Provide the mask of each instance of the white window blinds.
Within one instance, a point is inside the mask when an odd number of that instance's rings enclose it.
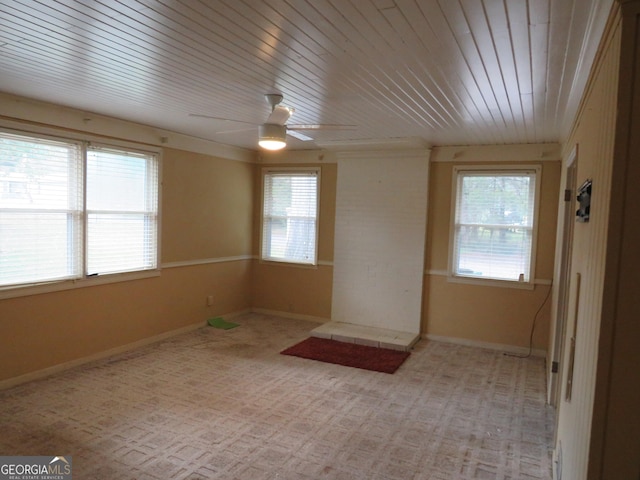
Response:
[[[76,278],[82,274],[82,265],[79,254],[82,242],[82,150],[80,144],[44,138],[37,138],[0,132],[0,286]]]
[[[116,147],[96,146],[83,142],[12,132],[0,132],[0,288],[71,279],[81,279],[87,276],[156,269],[158,260],[158,208],[159,162],[155,153],[136,151]]]
[[[157,267],[157,243],[158,175],[156,159],[151,154],[110,149],[90,146],[87,153],[87,271],[89,275],[152,269]]]
[[[264,184],[262,239],[261,257],[265,260],[309,264],[316,264],[316,258],[319,170],[289,171],[280,171],[268,170],[263,172]]]
[[[479,171],[455,169],[457,181],[456,186],[452,272],[454,276],[530,282],[533,259],[533,244],[536,212],[537,170],[505,171]]]

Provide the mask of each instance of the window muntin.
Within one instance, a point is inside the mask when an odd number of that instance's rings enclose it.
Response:
[[[319,180],[319,170],[315,169],[311,170],[263,170],[263,206],[261,256],[263,260],[315,265],[317,261],[317,231]]]
[[[486,169],[454,167],[454,184],[453,237],[450,272],[453,277],[483,279],[532,283],[535,248],[537,209],[540,167],[530,167],[519,169]]]
[[[157,268],[158,159],[154,153],[134,153],[111,146],[110,153],[119,157],[121,165],[145,161],[144,181],[145,203],[140,210],[125,211],[116,203],[132,198],[124,190],[136,191],[125,167],[123,173],[98,180],[89,157],[100,149],[83,142],[12,132],[0,131],[0,287],[10,287],[71,279],[83,279],[86,275],[112,273]],[[97,239],[103,245],[109,243],[111,261],[107,266],[103,263],[87,272],[90,260],[99,250],[91,245],[91,239]],[[132,261],[130,252],[144,251],[144,261],[137,261],[139,254],[134,255],[136,261]],[[100,209],[96,212],[90,213],[86,204],[96,204]],[[126,230],[121,226],[125,213],[128,218]],[[100,220],[101,230],[92,225],[92,220]],[[140,175],[134,177],[134,183],[141,184]],[[132,168],[140,172],[140,165]],[[111,215],[100,218],[100,214]]]

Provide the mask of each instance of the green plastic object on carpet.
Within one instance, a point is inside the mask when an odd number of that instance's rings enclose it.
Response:
[[[217,318],[212,318],[208,320],[208,325],[215,328],[227,330],[231,329],[236,327],[240,325],[232,322],[225,321],[223,318],[219,317],[215,317]]]

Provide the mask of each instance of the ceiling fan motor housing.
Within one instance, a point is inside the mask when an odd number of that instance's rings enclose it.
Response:
[[[266,123],[259,126],[259,144],[264,148],[271,149],[273,150],[283,148],[286,144],[286,126],[276,124]]]
[[[286,137],[286,126],[282,125],[266,123],[259,126],[259,135],[260,139],[276,140],[280,140],[284,141]]]

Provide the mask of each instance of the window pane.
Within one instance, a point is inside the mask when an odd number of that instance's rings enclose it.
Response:
[[[81,210],[82,198],[81,165],[81,150],[78,144],[0,132],[0,285],[31,283],[79,277],[81,273]]]
[[[89,253],[87,270],[89,274],[98,273],[102,274],[148,269],[155,267],[155,258],[148,247],[152,242],[151,234],[155,229],[155,220],[144,215],[122,214],[89,214],[88,219],[88,249]]]
[[[67,213],[56,213],[0,212],[0,284],[6,285],[56,280],[72,277],[78,270],[76,253],[70,240],[73,236],[74,223]]]
[[[507,280],[518,280],[521,273],[528,277],[531,245],[531,230],[520,229],[488,228],[474,226],[461,226],[458,235],[458,262],[456,266],[456,272],[461,275],[483,277]]]
[[[263,221],[262,255],[263,259],[313,264],[316,262],[317,194],[318,177],[316,171],[300,173],[266,173],[264,179],[264,198]]]
[[[531,184],[532,180],[529,176],[480,176],[476,175],[470,176],[465,175],[462,179],[462,194],[459,205],[459,223],[467,224],[514,225],[522,225],[531,226],[533,219],[533,204]]]
[[[147,193],[148,158],[127,152],[116,152],[108,150],[89,150],[87,162],[87,209],[92,210],[147,211]]]
[[[158,202],[157,195],[158,173],[157,161],[152,155],[118,150],[92,147],[88,150],[87,167],[87,273],[91,275],[150,269],[157,267],[157,216]]]
[[[455,226],[453,271],[454,275],[517,281],[522,274],[524,281],[529,281],[531,260],[535,198],[535,183],[536,177],[534,172],[513,173],[459,171]]]

